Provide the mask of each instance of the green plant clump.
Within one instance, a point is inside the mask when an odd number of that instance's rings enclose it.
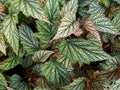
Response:
[[[120,0],[0,0],[0,90],[120,90]]]

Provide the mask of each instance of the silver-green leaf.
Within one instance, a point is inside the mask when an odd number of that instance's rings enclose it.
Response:
[[[76,17],[75,13],[71,12],[67,12],[64,16],[61,21],[61,23],[58,29],[57,33],[53,39],[53,40],[56,39],[57,39],[69,36],[73,33],[78,29],[79,29],[79,23],[80,22],[76,21]]]
[[[95,13],[91,15],[90,16],[88,19],[94,22],[98,31],[104,32],[112,34],[116,34],[116,35],[120,34],[118,30],[117,30],[109,19],[102,14],[100,13]]]
[[[110,58],[110,56],[103,51],[102,48],[101,48],[98,46],[89,41],[80,39],[73,39],[66,41],[62,41],[59,47],[60,54],[66,56],[64,57],[71,59],[69,60],[74,60],[71,62],[75,62],[79,61],[81,63],[90,64],[88,63],[95,61],[93,62],[98,61],[105,60]]]

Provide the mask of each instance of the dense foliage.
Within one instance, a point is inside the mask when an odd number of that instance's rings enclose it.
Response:
[[[0,0],[0,90],[120,90],[120,28],[120,0]]]

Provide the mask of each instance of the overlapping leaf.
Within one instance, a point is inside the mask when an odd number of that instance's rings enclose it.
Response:
[[[118,14],[120,11],[120,6],[116,7],[113,7],[111,10],[111,11],[108,15],[109,18],[112,19],[117,15],[118,15]]]
[[[94,1],[96,0],[79,0],[80,2],[79,3],[81,7],[84,7],[90,4]]]
[[[67,12],[63,18],[62,17],[61,23],[58,29],[57,33],[53,39],[53,40],[56,39],[63,38],[61,37],[66,37],[70,35],[75,32],[75,31],[79,29],[79,22],[76,21],[76,15],[72,12]]]
[[[22,58],[22,63],[21,63],[23,67],[27,68],[31,66],[33,63],[32,56],[30,55],[26,56],[25,56],[23,60]]]
[[[5,70],[9,70],[13,68],[19,64],[21,64],[21,61],[19,57],[17,56],[12,56],[8,58],[2,62],[0,62],[0,69]]]
[[[84,77],[80,77],[82,78],[78,78],[76,79],[71,83],[67,86],[66,86],[62,89],[67,90],[86,90],[86,84],[85,86],[86,80],[86,78]]]
[[[34,33],[34,35],[38,38],[43,41],[49,41],[52,37],[53,39],[53,37],[55,34],[57,30],[56,31],[56,26],[54,24],[50,25],[46,23],[40,21],[36,21],[37,27],[38,32]]]
[[[115,81],[116,82],[112,84],[110,88],[110,90],[120,90],[120,79],[118,79]]]
[[[25,14],[27,16],[33,16],[31,17],[36,18],[43,21],[49,22],[45,16],[45,14],[40,5],[40,0],[33,0],[35,1],[31,0],[14,0],[11,2],[11,6],[13,7],[13,11],[14,10],[22,11],[24,15]]]
[[[100,5],[96,2],[92,2],[94,3],[91,3],[88,11],[89,14],[98,13],[104,13],[105,11],[105,9]]]
[[[3,5],[0,1],[0,14],[4,12],[5,10],[4,3]]]
[[[56,60],[61,63],[65,68],[70,69],[72,68],[72,64],[75,63],[74,61],[69,59],[70,58],[67,58],[62,55]]]
[[[38,85],[35,89],[34,87],[34,90],[56,90],[52,88],[52,85],[48,84],[45,78],[41,77],[40,77],[36,80],[38,81]]]
[[[47,0],[45,7],[45,13],[49,19],[51,21],[55,20],[57,16],[58,12],[57,14],[57,10],[59,5],[58,0]]]
[[[96,45],[101,46],[101,44],[99,42],[94,36],[94,34],[93,36],[90,32],[87,36],[87,39],[92,42]],[[101,47],[101,48],[102,48],[103,47]]]
[[[36,52],[35,52],[32,58],[34,62],[45,62],[48,58],[53,52],[51,51],[44,50],[40,50]]]
[[[5,78],[2,74],[1,72],[0,75],[0,85],[7,86],[7,82]]]
[[[98,38],[96,39],[100,42],[101,46],[102,44],[99,32],[97,30],[95,25],[92,21],[88,20],[86,20],[83,25],[83,27],[93,35],[96,37],[94,38]]]
[[[18,21],[17,14],[8,14],[5,18],[3,22],[2,29],[2,30],[4,33],[5,37],[7,40],[7,41],[13,49],[16,54],[18,53],[19,47],[19,38],[17,29],[16,25]]]
[[[0,51],[4,53],[6,56],[6,50],[7,46],[6,46],[4,38],[2,34],[0,34]]]
[[[84,63],[89,64],[90,62],[103,60],[108,59],[111,57],[103,51],[102,48],[101,48],[94,44],[88,41],[80,39],[73,39],[66,41],[62,41],[59,47],[60,54],[64,55],[67,59],[68,58],[77,62],[78,61],[82,63]]]
[[[37,76],[41,76],[41,64],[38,64],[34,66],[32,70],[32,73],[36,74]]]
[[[116,34],[116,35],[120,34],[118,31],[113,25],[110,20],[103,15],[104,14],[99,13],[96,13],[92,14],[89,18],[89,20],[93,21],[95,24],[98,31],[104,32],[112,34]]]
[[[120,54],[119,53],[115,53],[117,54],[114,54],[112,58],[103,63],[100,64],[100,68],[103,70],[104,70],[108,72],[114,71],[118,66],[119,68],[120,62]]]
[[[28,90],[27,84],[23,81],[22,80],[20,76],[16,74],[15,73],[12,77],[11,75],[11,79],[10,77],[11,81],[10,86],[16,90]]]
[[[118,3],[119,4],[120,4],[120,0],[112,0]]]
[[[61,11],[61,14],[64,14],[70,11],[74,13],[78,12],[77,11],[78,5],[78,0],[70,0],[66,5],[65,3]]]
[[[47,78],[47,81],[56,86],[59,86],[57,85],[62,86],[67,84],[71,81],[70,80],[67,70],[63,67],[56,61],[49,61],[41,65],[41,67],[42,75],[45,76],[46,80]]]
[[[120,13],[115,17],[114,18],[112,21],[113,24],[118,31],[120,31]]]
[[[29,54],[35,52],[37,50],[39,50],[39,46],[37,40],[34,38],[32,30],[30,29],[31,28],[26,25],[23,25],[23,23],[20,27],[20,36],[21,42],[23,46],[24,50],[26,50]]]

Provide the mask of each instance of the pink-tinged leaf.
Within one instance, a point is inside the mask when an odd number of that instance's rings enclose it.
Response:
[[[78,29],[72,34],[75,35],[77,37],[78,37],[84,32],[80,29]]]
[[[3,4],[1,2],[0,5],[0,14],[4,12],[5,10],[5,8]]]
[[[98,32],[94,23],[95,22],[89,21],[91,20],[86,20],[83,24],[82,26],[88,31],[96,37],[100,43],[102,46],[102,44],[99,32]]]

